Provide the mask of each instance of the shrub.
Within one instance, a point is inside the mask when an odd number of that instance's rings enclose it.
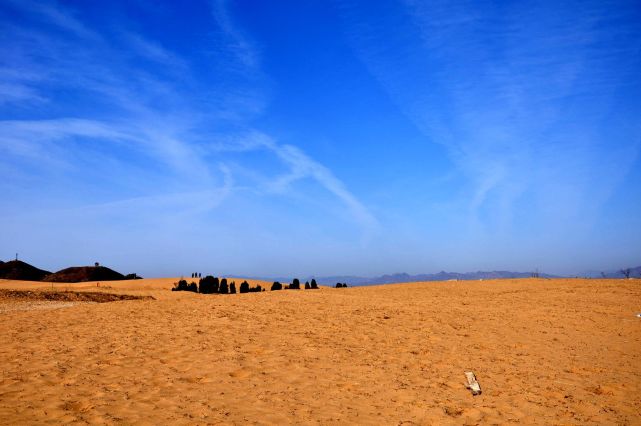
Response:
[[[318,289],[317,283],[315,279],[312,279],[311,282],[311,289]]]
[[[230,286],[229,290],[230,294],[236,294],[236,286],[235,282],[232,281],[230,284]]]
[[[289,285],[289,289],[300,289],[300,283],[299,279],[295,278],[291,284]]]
[[[283,287],[281,283],[277,281],[276,281],[272,284],[271,289],[271,291],[280,290],[282,290]]]
[[[227,279],[223,278],[220,282],[219,293],[222,294],[228,294],[228,286]]]
[[[309,282],[305,282],[305,287],[306,291],[307,289],[311,289],[310,283]]]
[[[183,291],[198,292],[198,287],[196,283],[194,282],[188,284],[186,280],[182,279],[172,288],[172,291]]]
[[[198,287],[195,282],[188,284],[186,280],[182,279],[172,288],[172,291],[185,291],[198,292]]]
[[[188,288],[188,284],[186,280],[182,279],[173,287],[172,291],[186,291]]]
[[[200,279],[199,284],[199,292],[203,294],[208,294],[217,293],[219,288],[219,282],[218,278],[210,275],[204,278]]]
[[[260,285],[256,285],[258,286],[249,289],[249,292],[261,292],[263,290],[261,286]]]
[[[240,293],[247,293],[251,290],[249,290],[249,285],[247,281],[243,281],[240,285]]]
[[[336,288],[346,288],[347,286],[347,284],[345,283],[337,283],[336,286]]]

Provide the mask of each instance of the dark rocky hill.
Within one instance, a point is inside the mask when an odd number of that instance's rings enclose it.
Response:
[[[122,280],[126,279],[125,276],[109,268],[102,266],[83,266],[79,267],[70,267],[45,276],[42,280],[49,282],[66,282],[71,283],[93,281],[109,281]]]
[[[44,277],[52,273],[51,272],[37,268],[25,262],[18,260],[13,260],[6,262],[0,262],[0,278],[5,279],[17,280],[40,281]]]

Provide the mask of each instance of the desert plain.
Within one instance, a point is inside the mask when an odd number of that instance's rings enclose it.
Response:
[[[339,289],[295,290],[229,295],[208,295],[170,291],[177,278],[98,283],[64,284],[1,280],[0,289],[0,424],[365,424],[388,425],[469,424],[520,424],[571,425],[600,424],[626,425],[641,424],[641,317],[641,280],[536,279],[416,283]],[[38,292],[63,292],[67,290],[146,296],[154,298],[97,303],[82,301],[50,301],[9,296],[8,289]],[[465,371],[474,371],[483,392],[475,397],[465,386]]]

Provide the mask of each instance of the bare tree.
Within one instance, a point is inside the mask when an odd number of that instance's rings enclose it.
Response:
[[[630,268],[626,268],[619,271],[626,277],[624,278],[629,279],[631,271],[631,269]]]

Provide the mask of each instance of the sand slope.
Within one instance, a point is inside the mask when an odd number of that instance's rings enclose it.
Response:
[[[175,278],[104,283],[70,284],[68,288],[151,295],[158,299],[75,305],[58,309],[0,310],[0,424],[42,423],[209,424],[493,424],[515,422],[531,424],[639,424],[641,416],[641,317],[641,281],[635,280],[517,280],[404,284],[378,287],[289,291],[228,295],[202,295],[169,291]],[[474,398],[463,386],[466,369],[474,370],[484,393]],[[0,288],[51,288],[51,284],[0,281]]]

